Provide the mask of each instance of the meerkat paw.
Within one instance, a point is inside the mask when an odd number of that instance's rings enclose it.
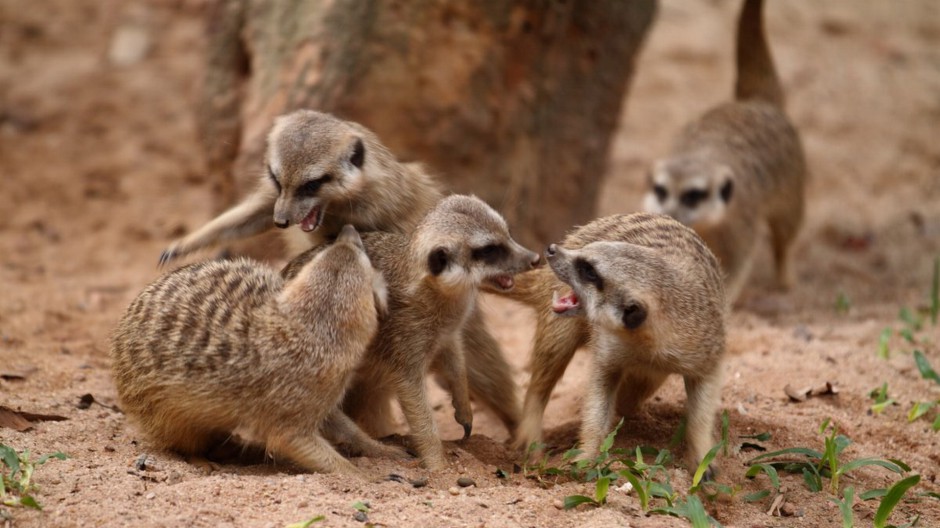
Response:
[[[462,425],[464,432],[463,439],[465,440],[470,437],[472,430],[473,414],[469,409],[459,409],[455,411],[454,417],[458,424]]]

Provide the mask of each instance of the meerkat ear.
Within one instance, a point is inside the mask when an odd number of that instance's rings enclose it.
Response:
[[[361,138],[357,138],[353,150],[353,152],[350,158],[350,163],[354,166],[361,169],[364,163],[365,152],[364,145]]]
[[[622,322],[627,329],[634,330],[641,326],[647,317],[647,311],[641,304],[632,303],[625,306],[622,316]]]
[[[428,255],[428,268],[432,275],[437,276],[441,274],[447,267],[449,262],[449,256],[445,248],[441,247],[437,247]]]

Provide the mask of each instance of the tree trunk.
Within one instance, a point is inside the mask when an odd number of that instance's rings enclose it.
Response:
[[[368,0],[287,2],[274,0],[222,0],[213,16],[205,90],[200,118],[213,178],[235,180],[243,193],[259,174],[266,133],[275,115],[303,107],[329,112],[371,128],[402,161],[422,161],[451,191],[476,194],[502,211],[521,242],[536,248],[559,239],[570,227],[593,218],[611,137],[617,124],[635,57],[655,11],[655,0],[523,0],[436,0],[416,1]],[[221,206],[231,205],[233,183],[220,186]],[[233,159],[233,144],[239,144],[237,158]]]

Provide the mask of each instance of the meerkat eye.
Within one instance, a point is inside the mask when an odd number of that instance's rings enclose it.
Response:
[[[319,178],[308,181],[299,187],[296,192],[296,196],[303,198],[313,197],[318,193],[322,185],[332,180],[332,174],[325,174]]]
[[[697,205],[708,197],[708,191],[703,189],[691,189],[682,193],[680,197],[680,201],[685,207],[695,208]]]
[[[474,260],[482,261],[489,264],[492,264],[504,259],[508,254],[508,250],[505,246],[498,244],[490,244],[482,247],[474,248],[471,253],[471,258]]]
[[[603,281],[592,264],[583,259],[577,259],[575,262],[575,269],[581,281],[592,284],[599,290],[603,290]]]
[[[269,164],[268,169],[268,174],[269,178],[273,183],[279,195],[281,191],[281,186],[271,166]]]
[[[644,307],[635,303],[630,303],[624,308],[622,316],[622,321],[625,327],[632,330],[636,329],[644,322],[647,317],[647,313]]]
[[[668,195],[667,189],[663,186],[658,184],[653,186],[653,191],[656,196],[659,202],[663,202],[667,199]]]
[[[364,161],[365,152],[364,145],[361,139],[357,139],[357,140],[354,146],[353,152],[350,158],[350,163],[354,166],[358,168],[362,168]]]

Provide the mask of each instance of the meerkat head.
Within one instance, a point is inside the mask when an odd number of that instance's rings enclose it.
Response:
[[[709,227],[721,222],[728,204],[734,193],[734,173],[729,166],[698,157],[693,158],[675,158],[657,161],[650,172],[649,179],[649,190],[644,199],[643,207],[648,212],[666,214],[691,227]]]
[[[504,218],[476,196],[452,195],[441,201],[425,218],[417,229],[413,237],[415,248],[414,253],[426,269],[428,278],[438,285],[439,289],[459,293],[480,287],[493,292],[507,292],[514,287],[514,275],[537,267],[540,262],[540,256],[517,243],[511,236]]]
[[[353,123],[343,121],[327,114],[306,110],[300,110],[277,118],[268,136],[265,164],[266,177],[278,194],[273,219],[276,226],[283,228],[297,224],[306,232],[314,231],[322,223],[327,206],[345,202],[361,191],[366,184],[364,177],[372,162],[367,146],[376,144],[369,131]]]
[[[556,276],[571,287],[572,291],[566,294],[555,293],[551,307],[556,314],[564,316],[584,315],[595,324],[616,332],[628,332],[636,330],[646,325],[650,314],[658,310],[657,284],[664,269],[659,258],[648,248],[624,242],[601,241],[589,244],[580,249],[566,249],[553,244],[546,251],[547,260]]]
[[[358,233],[352,225],[345,225],[333,243],[310,253],[311,258],[298,260],[300,268],[287,273],[288,280],[283,293],[284,298],[306,303],[325,303],[334,300],[343,305],[349,305],[352,301],[348,296],[364,287],[371,289],[376,311],[383,316],[387,311],[387,287],[383,274],[373,267]]]

